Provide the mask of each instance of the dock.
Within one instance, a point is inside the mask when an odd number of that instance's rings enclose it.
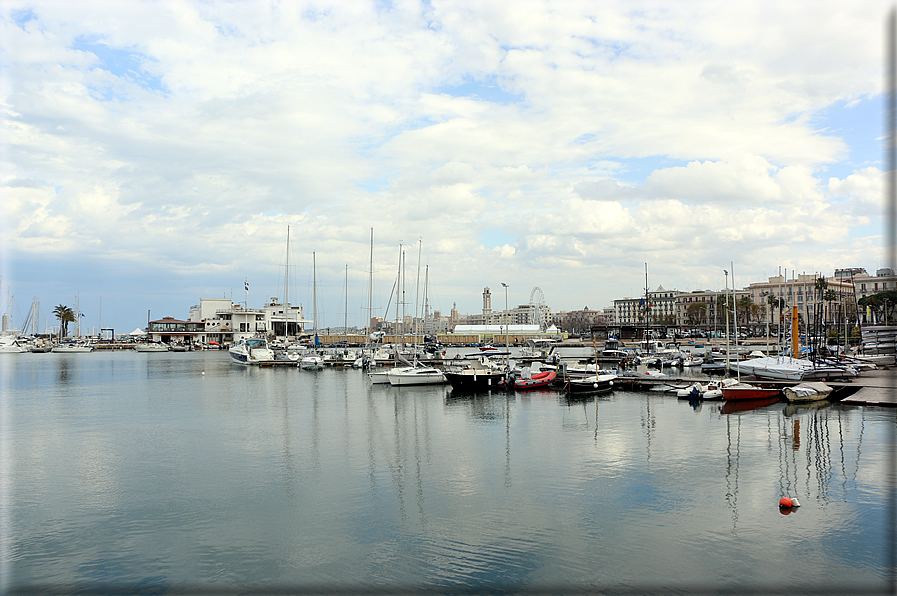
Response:
[[[840,403],[855,405],[878,406],[893,407],[897,406],[897,367],[888,369],[878,369],[864,372],[852,383],[863,387],[860,391],[845,399]]]

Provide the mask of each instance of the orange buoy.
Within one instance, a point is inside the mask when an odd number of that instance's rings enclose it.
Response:
[[[788,497],[784,497],[780,499],[779,504],[780,508],[791,508],[792,506],[792,500]]]

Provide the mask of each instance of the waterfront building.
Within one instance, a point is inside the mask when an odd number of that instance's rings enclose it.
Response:
[[[200,303],[190,307],[189,322],[194,324],[202,323],[201,332],[195,333],[195,325],[191,343],[207,343],[213,341],[225,344],[260,335],[279,337],[295,337],[303,333],[311,322],[303,318],[302,305],[281,304],[276,297],[272,297],[261,309],[255,309],[235,304],[228,298],[200,298]]]
[[[178,320],[171,317],[164,317],[161,319],[153,321],[149,321],[148,325],[147,334],[152,342],[163,342],[168,344],[172,343],[190,345],[197,343],[204,343],[203,339],[205,327],[204,322]]]
[[[580,310],[563,312],[552,315],[551,320],[552,324],[566,332],[578,334],[587,334],[589,330],[592,326],[607,326],[603,310],[590,310],[587,306]]]
[[[712,328],[716,329],[719,318],[717,313],[723,310],[717,308],[719,298],[724,293],[707,290],[697,290],[689,292],[682,292],[677,295],[675,307],[676,322],[679,327],[688,328],[699,328],[706,331]]]
[[[803,324],[812,323],[819,312],[827,322],[836,322],[835,318],[845,316],[854,311],[853,302],[854,287],[850,276],[826,277],[815,274],[800,274],[789,279],[782,275],[771,277],[766,282],[752,283],[748,288],[751,303],[756,307],[753,311],[756,315],[752,322],[762,326],[766,325],[767,321],[778,330],[777,324],[781,323],[789,308],[797,307],[799,321]]]
[[[891,268],[882,268],[877,270],[874,276],[868,274],[864,271],[853,276],[854,291],[855,299],[858,303],[862,299],[883,292],[897,292],[897,276]],[[864,307],[859,306],[860,323],[866,325],[889,324],[884,318],[883,313],[877,311],[869,306]]]
[[[676,325],[676,298],[679,292],[674,290],[666,290],[660,284],[655,291],[649,291],[647,297],[625,298],[614,301],[614,325],[619,326],[660,325]]]

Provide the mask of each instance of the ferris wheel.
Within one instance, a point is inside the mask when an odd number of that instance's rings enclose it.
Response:
[[[541,288],[537,286],[532,289],[529,301],[533,308],[531,310],[530,323],[539,326],[540,330],[544,330],[546,321],[545,320],[545,301],[544,294]]]

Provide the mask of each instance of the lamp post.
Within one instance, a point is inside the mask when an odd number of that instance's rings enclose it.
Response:
[[[506,302],[506,307],[504,315],[505,320],[506,334],[506,343],[505,347],[508,355],[507,360],[509,366],[509,356],[510,352],[509,339],[509,327],[507,318],[508,316],[508,285],[501,281],[501,285],[505,288]]]

